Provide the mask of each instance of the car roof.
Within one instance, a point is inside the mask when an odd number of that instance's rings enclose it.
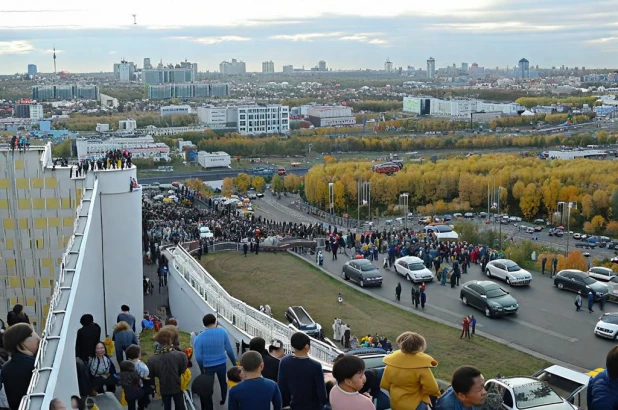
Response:
[[[518,376],[516,377],[510,377],[497,379],[493,379],[493,381],[497,381],[502,383],[512,388],[527,384],[534,383],[544,383],[537,378],[526,376]]]
[[[563,273],[567,273],[574,274],[581,276],[586,276],[588,275],[584,272],[576,269],[565,269],[558,272],[559,275]]]
[[[356,262],[360,264],[369,264],[373,265],[372,262],[366,259],[353,259],[353,260],[349,262]]]
[[[496,259],[492,261],[489,262],[496,262],[503,263],[510,266],[515,265],[517,264],[513,261],[508,259]]]
[[[408,263],[423,263],[423,260],[417,257],[413,256],[405,256],[403,257],[398,260],[402,260]]]
[[[355,349],[352,349],[346,352],[347,355],[363,356],[372,355],[376,356],[381,355],[386,355],[387,353],[384,349],[378,348],[359,348]]]
[[[464,284],[464,285],[471,284],[476,284],[480,286],[484,289],[488,289],[499,288],[501,286],[494,282],[490,281],[469,281]]]
[[[594,266],[589,269],[600,269],[612,272],[614,271],[610,268],[605,267],[601,266]]]

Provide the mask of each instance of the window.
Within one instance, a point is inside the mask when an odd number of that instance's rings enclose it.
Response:
[[[421,263],[413,263],[409,265],[408,264],[408,269],[412,271],[417,271],[424,270],[425,268],[425,266]]]
[[[488,288],[490,289],[485,289],[486,294],[488,298],[496,298],[501,297],[506,295],[508,293],[504,292],[501,288]]]
[[[521,270],[521,268],[516,264],[511,264],[513,265],[508,265],[508,272],[515,272]]]
[[[618,315],[605,315],[602,317],[602,321],[605,323],[613,324],[618,325]]]
[[[364,272],[368,272],[376,270],[376,268],[371,264],[362,264],[361,266],[361,270]]]
[[[550,386],[544,383],[536,381],[514,387],[513,390],[515,394],[515,399],[518,409],[526,409],[535,407],[546,406],[563,403],[563,400],[554,392]]]

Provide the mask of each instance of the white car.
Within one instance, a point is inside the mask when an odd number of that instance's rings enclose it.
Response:
[[[515,216],[511,216],[508,218],[510,222],[521,222],[523,218]]]
[[[485,389],[490,396],[496,394],[502,397],[502,409],[517,410],[529,409],[542,410],[577,410],[577,408],[555,392],[549,384],[532,377],[511,377],[507,378],[493,379],[485,381]]]
[[[412,256],[404,256],[404,257],[397,259],[394,264],[395,272],[403,276],[408,280],[414,283],[421,282],[429,282],[433,281],[434,276],[431,270],[427,269],[424,264],[422,259]]]
[[[588,275],[598,280],[606,281],[610,281],[612,278],[616,276],[612,269],[604,267],[593,267],[588,270]]]
[[[599,336],[615,340],[618,340],[618,313],[614,312],[615,313],[606,313],[600,317],[599,322],[595,325],[594,333]]]
[[[164,195],[160,194],[155,196],[154,195],[153,200],[158,201],[162,201],[164,199]]]
[[[506,283],[512,286],[518,286],[529,285],[532,280],[532,275],[527,271],[518,266],[514,261],[506,259],[496,259],[488,263],[486,267],[486,275],[489,277],[495,277],[506,281]]]
[[[175,195],[170,195],[167,197],[171,199],[175,202],[178,202],[179,200],[179,198]]]

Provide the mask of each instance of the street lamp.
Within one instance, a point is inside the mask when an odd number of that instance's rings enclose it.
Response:
[[[329,189],[329,212],[332,214],[330,215],[334,215],[334,183],[330,182],[328,185]]]
[[[363,182],[362,179],[358,181],[358,223],[360,227],[360,206],[363,205],[368,204],[368,215],[371,220],[371,203],[370,182],[368,181]]]
[[[407,214],[409,210],[408,203],[409,205],[408,199],[409,201],[409,194],[407,193],[401,193],[399,197],[399,208],[403,210],[404,224],[405,229],[407,232]]]
[[[577,209],[577,203],[575,202],[567,202],[561,201],[557,203],[558,207],[562,206],[561,216],[561,220],[563,219],[564,207],[566,204],[568,209],[567,216],[567,237],[566,252],[566,256],[568,259],[569,250],[570,228],[570,217],[571,209],[573,208]]]
[[[499,248],[501,252],[502,250],[502,245],[501,247],[502,239],[501,230],[502,220],[500,212],[500,200],[502,187],[500,185],[498,188],[498,192],[497,205],[498,210],[499,230]]]

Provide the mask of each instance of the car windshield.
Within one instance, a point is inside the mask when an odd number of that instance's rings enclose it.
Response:
[[[423,263],[412,263],[408,265],[408,269],[411,271],[419,271],[425,269],[425,267]]]
[[[360,265],[362,271],[365,272],[374,271],[376,270],[375,266],[369,263],[364,264]]]
[[[584,283],[587,285],[589,285],[593,284],[597,282],[596,280],[587,276],[582,278]]]
[[[618,325],[618,315],[604,315],[601,320],[606,323]]]
[[[445,225],[441,225],[436,227],[438,232],[443,233],[453,232],[451,231],[453,230],[449,227]]]
[[[373,369],[382,368],[386,365],[383,362],[383,360],[384,356],[380,356],[376,357],[362,357],[363,360],[365,364],[365,369]]]
[[[507,294],[507,293],[500,288],[498,287],[494,288],[485,289],[486,294],[487,298],[496,298],[501,297]]]
[[[515,394],[515,399],[518,409],[525,409],[563,403],[562,398],[555,393],[550,386],[544,383],[535,381],[533,382],[514,387],[513,390]]]
[[[515,272],[521,270],[521,269],[517,264],[513,263],[514,264],[507,265],[507,268],[508,272]]]

